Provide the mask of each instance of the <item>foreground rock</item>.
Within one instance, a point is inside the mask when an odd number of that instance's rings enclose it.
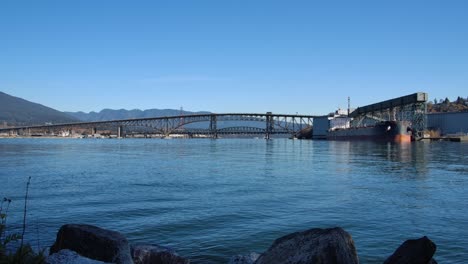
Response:
[[[253,264],[259,258],[260,254],[252,252],[253,253],[251,253],[247,255],[238,255],[231,257],[231,258],[228,263],[229,264]]]
[[[135,264],[186,264],[190,263],[190,261],[181,257],[176,254],[174,250],[165,247],[154,245],[135,245],[131,247],[131,253]]]
[[[55,242],[50,249],[50,255],[64,249],[68,249],[74,251],[83,256],[96,260],[120,264],[124,264],[133,263],[128,242],[124,236],[117,232],[104,229],[95,226],[87,225],[69,224],[61,227],[59,231]]]
[[[73,251],[67,249],[63,249],[56,253],[48,256],[45,261],[48,264],[61,264],[65,263],[70,264],[105,264],[105,262],[103,262],[95,260],[90,259],[82,256]]]
[[[95,226],[87,225],[69,224],[61,227],[59,231],[55,242],[50,249],[50,256],[46,258],[46,263],[53,264],[63,263],[80,264],[98,264],[107,263],[128,264],[132,263],[139,264],[190,264],[189,260],[179,256],[170,248],[154,245],[137,245],[130,247],[126,238],[117,232],[103,229]],[[358,264],[359,260],[352,237],[340,227],[325,229],[316,228],[290,234],[277,239],[269,249],[261,255],[254,253],[244,256],[239,255],[231,258],[228,264],[278,264],[282,263],[293,264],[305,263],[330,264]],[[436,250],[436,245],[426,237],[418,239],[405,241],[383,264],[438,264],[432,257]]]
[[[436,245],[428,238],[425,236],[419,239],[409,240],[405,241],[402,245],[400,245],[396,251],[383,263],[386,264],[404,264],[408,263],[417,264],[431,264],[438,263],[432,258],[436,250]]]
[[[302,263],[339,264],[353,264],[359,262],[354,243],[352,237],[345,231],[341,228],[340,227],[325,229],[312,229],[287,235],[275,240],[272,246],[258,258],[255,264],[264,264],[289,263],[287,264]]]

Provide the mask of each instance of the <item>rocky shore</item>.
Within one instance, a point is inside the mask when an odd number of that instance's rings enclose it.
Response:
[[[104,229],[95,226],[79,224],[66,224],[59,229],[56,240],[50,249],[50,255],[46,258],[46,263],[53,264],[65,263],[76,264],[96,264],[101,263],[134,264],[183,264],[190,263],[189,259],[180,256],[172,249],[158,245],[130,245],[126,238],[118,232]],[[268,250],[260,254],[256,253],[234,256],[229,260],[228,264],[276,264],[285,263],[292,264],[296,263],[345,264],[358,264],[359,260],[353,240],[350,234],[339,227],[323,229],[316,228],[290,234],[275,240]],[[427,237],[406,241],[391,254],[383,264],[437,264],[433,257],[437,246]]]

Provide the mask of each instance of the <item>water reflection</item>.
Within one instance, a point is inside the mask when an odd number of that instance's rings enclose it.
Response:
[[[274,145],[274,140],[265,140],[265,148],[263,165],[263,172],[265,176],[269,178],[273,176],[274,166],[274,151],[273,153]]]
[[[393,173],[399,173],[401,177],[420,179],[425,178],[428,172],[428,161],[427,157],[428,147],[428,143],[418,142],[407,144],[385,143],[362,141],[330,141],[327,145],[331,157],[334,161],[336,167],[342,164],[354,164],[376,169],[381,170],[387,170]]]

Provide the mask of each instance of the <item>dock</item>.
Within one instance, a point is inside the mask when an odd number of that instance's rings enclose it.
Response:
[[[423,138],[422,141],[442,141],[459,142],[468,142],[468,136],[446,136],[442,137],[433,137]]]

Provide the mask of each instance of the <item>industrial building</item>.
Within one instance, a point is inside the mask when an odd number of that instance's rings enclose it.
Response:
[[[457,134],[460,135],[464,135],[468,134],[468,112],[448,112],[446,113],[433,113],[427,114],[427,129],[432,130],[439,131],[441,135],[445,136],[446,135],[453,135]]]

